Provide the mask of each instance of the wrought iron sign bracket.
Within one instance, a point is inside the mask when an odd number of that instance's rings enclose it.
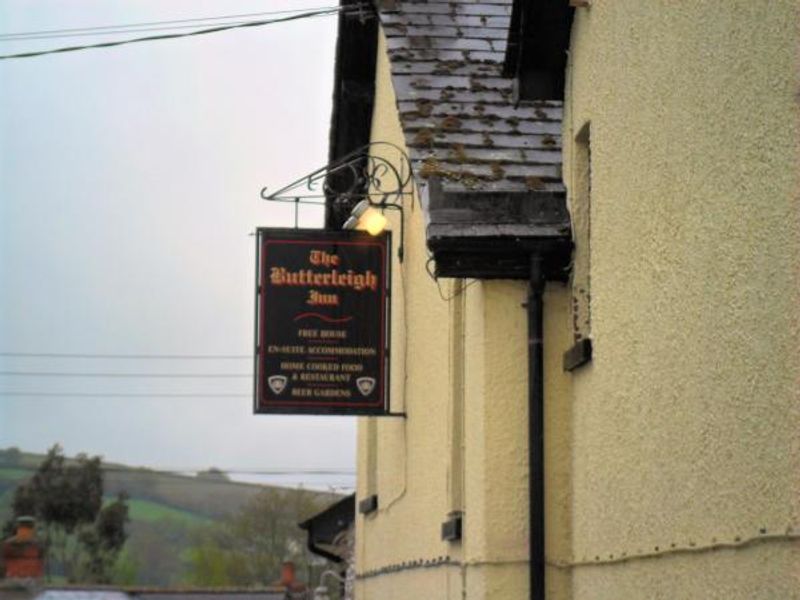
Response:
[[[411,163],[404,149],[390,142],[378,141],[366,145],[325,166],[320,168],[272,193],[267,193],[266,187],[261,190],[261,198],[271,202],[293,203],[295,207],[295,228],[298,224],[299,204],[325,205],[332,214],[340,216],[336,220],[343,229],[364,229],[374,234],[381,230],[373,223],[372,229],[365,221],[370,209],[382,214],[387,210],[398,210],[400,214],[400,235],[398,250],[399,261],[403,261],[404,237],[404,225],[403,202],[406,197],[413,197]],[[385,218],[381,224],[381,229],[386,223]]]

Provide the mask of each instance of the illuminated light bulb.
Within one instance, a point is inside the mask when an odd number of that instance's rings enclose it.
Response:
[[[385,228],[388,222],[386,217],[379,211],[373,208],[369,208],[360,216],[357,229],[367,231],[369,234],[374,236],[380,234]]]

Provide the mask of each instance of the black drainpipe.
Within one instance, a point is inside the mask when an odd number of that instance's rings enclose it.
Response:
[[[528,374],[529,396],[528,427],[529,449],[528,455],[529,467],[529,490],[530,600],[545,600],[544,535],[544,467],[543,422],[544,379],[543,362],[543,294],[545,286],[542,255],[532,253],[531,258],[529,287],[527,304],[528,320]]]

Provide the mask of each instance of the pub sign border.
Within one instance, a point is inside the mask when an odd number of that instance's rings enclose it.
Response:
[[[391,316],[390,312],[391,286],[391,231],[385,231],[376,236],[357,230],[336,230],[285,228],[256,228],[256,268],[254,380],[254,414],[351,415],[381,416],[390,414],[390,342]],[[367,405],[350,401],[332,399],[316,401],[305,399],[295,401],[287,400],[279,402],[265,401],[267,374],[265,370],[265,340],[267,320],[266,282],[268,277],[264,249],[267,243],[299,244],[311,246],[315,243],[336,244],[343,246],[379,246],[382,252],[381,271],[379,281],[381,296],[379,300],[382,325],[380,332],[378,369],[379,399]]]

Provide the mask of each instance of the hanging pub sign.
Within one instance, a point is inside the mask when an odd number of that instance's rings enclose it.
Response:
[[[376,415],[388,413],[389,355],[390,232],[374,236],[358,231],[259,228],[257,232],[257,261],[255,398],[254,411],[260,413]]]

